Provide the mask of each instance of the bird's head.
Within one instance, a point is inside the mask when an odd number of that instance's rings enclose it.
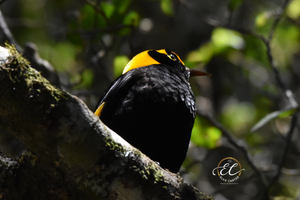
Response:
[[[123,71],[123,75],[124,74],[129,71],[136,68],[143,67],[151,65],[160,64],[168,65],[173,67],[180,71],[180,72],[185,74],[186,79],[187,79],[191,76],[209,76],[210,74],[199,70],[187,68],[184,63],[176,53],[165,49],[161,49],[159,50],[147,50],[140,53],[133,57],[130,62],[126,65]]]

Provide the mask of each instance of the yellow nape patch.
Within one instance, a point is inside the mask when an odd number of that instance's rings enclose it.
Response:
[[[100,117],[102,111],[105,104],[105,102],[103,102],[97,109],[94,114]]]
[[[150,65],[157,64],[161,64],[148,54],[149,49],[138,54],[132,58],[130,62],[126,65],[123,71],[123,75],[124,74],[129,71],[133,69]],[[162,53],[167,55],[167,54],[164,48],[160,50],[156,50],[157,52]]]

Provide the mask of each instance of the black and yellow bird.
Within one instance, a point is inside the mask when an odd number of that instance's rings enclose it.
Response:
[[[101,98],[95,112],[105,124],[131,144],[140,150],[163,167],[168,169],[173,172],[178,172],[186,156],[187,151],[196,113],[195,100],[192,90],[188,81],[190,76],[204,76],[209,74],[201,71],[187,68],[177,54],[168,50],[162,49],[160,50],[148,50],[140,53],[133,58],[126,66],[121,76],[114,81]]]

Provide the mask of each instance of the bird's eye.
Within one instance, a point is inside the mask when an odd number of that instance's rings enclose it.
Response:
[[[176,56],[173,54],[169,54],[167,55],[171,60],[176,61],[177,60]]]

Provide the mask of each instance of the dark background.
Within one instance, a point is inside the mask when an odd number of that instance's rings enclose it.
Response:
[[[212,73],[211,77],[192,78],[190,81],[197,101],[198,113],[193,132],[188,156],[180,172],[186,181],[196,186],[199,190],[212,195],[218,200],[229,199],[266,199],[266,195],[275,199],[300,199],[300,163],[299,159],[300,141],[298,113],[300,70],[299,66],[300,56],[300,0],[287,1],[277,0],[224,0],[220,1],[214,0],[113,0],[109,1],[89,0],[79,2],[67,0],[10,0],[2,2],[0,8],[6,22],[21,50],[30,42],[35,43],[41,58],[48,61],[54,68],[59,78],[58,86],[79,97],[94,111],[99,98],[110,82],[120,75],[124,66],[135,55],[143,50],[165,48],[176,52],[183,60],[188,67],[200,69]],[[216,176],[212,176],[212,171],[222,159],[228,157],[232,157],[238,160],[244,170],[235,185],[221,185],[222,181]],[[5,131],[0,130],[0,150],[14,157],[18,157],[24,148]],[[4,45],[3,38],[0,45]]]

